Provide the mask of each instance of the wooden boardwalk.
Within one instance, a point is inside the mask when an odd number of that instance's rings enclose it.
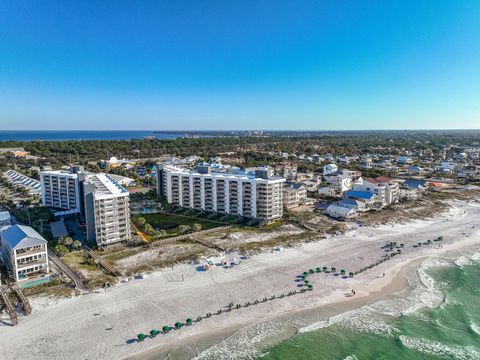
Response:
[[[91,256],[94,260],[98,261],[99,265],[101,266],[110,273],[118,277],[125,277],[125,274],[121,271],[116,268],[107,261],[97,254],[90,248],[88,246],[84,245],[84,249],[90,257]]]
[[[85,279],[79,275],[75,272],[68,266],[50,250],[48,250],[48,252],[49,260],[66,275],[71,279],[77,289],[82,290],[86,290],[86,288],[84,284]]]
[[[18,325],[18,316],[15,308],[11,302],[9,298],[8,291],[7,293],[6,288],[0,287],[0,295],[5,305],[6,305],[7,311],[10,317],[12,326],[14,326]]]
[[[22,304],[25,316],[26,315],[27,316],[31,314],[32,309],[28,299],[23,293],[19,285],[13,284],[9,284],[10,289],[13,291]]]

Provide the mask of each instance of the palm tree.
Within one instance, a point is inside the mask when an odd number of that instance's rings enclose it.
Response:
[[[194,223],[192,226],[192,230],[195,232],[198,232],[202,230],[202,225],[198,223]]]
[[[67,236],[68,237],[63,238],[63,244],[68,247],[72,246],[73,242],[73,239],[72,238]]]
[[[73,241],[72,247],[73,249],[78,251],[79,250],[82,248],[82,243],[78,240],[74,240],[76,241]]]
[[[191,227],[188,225],[179,225],[177,229],[178,234],[183,235],[187,233],[191,230]]]

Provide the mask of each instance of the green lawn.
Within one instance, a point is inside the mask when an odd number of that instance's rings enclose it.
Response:
[[[202,226],[202,230],[205,230],[226,225],[227,224],[217,221],[213,221],[205,219],[189,217],[188,216],[180,215],[162,214],[156,213],[158,214],[148,214],[142,215],[149,224],[153,227],[157,229],[162,229],[166,230],[168,234],[172,234],[176,233],[177,227],[180,225],[188,225],[190,226],[196,223],[200,224]]]

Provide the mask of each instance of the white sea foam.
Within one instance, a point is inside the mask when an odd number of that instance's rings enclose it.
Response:
[[[471,258],[473,261],[480,261],[480,253],[476,253],[472,255]]]
[[[451,346],[443,344],[442,343],[423,338],[418,338],[407,336],[401,335],[399,338],[403,345],[412,350],[426,354],[437,356],[444,358],[450,358],[462,360],[472,360],[480,358],[480,352],[474,349],[467,347],[455,346]]]
[[[341,327],[356,331],[360,331],[385,336],[393,336],[399,331],[390,325],[383,319],[379,315],[375,316],[375,311],[369,306],[364,306],[364,307],[337,315],[332,317],[327,321],[321,321],[313,323],[298,330],[299,333],[306,333],[322,329],[332,325],[337,325]]]
[[[270,322],[262,322],[241,330],[217,344],[207,349],[194,358],[194,360],[221,359],[229,360],[246,359],[259,358],[262,354],[257,346],[265,342],[265,340],[280,333],[282,328],[281,324]]]
[[[358,358],[354,355],[350,355],[345,358],[342,360],[358,360]]]
[[[466,266],[473,265],[473,262],[465,256],[461,256],[455,261],[455,265],[462,267]]]
[[[475,332],[478,335],[480,335],[480,325],[477,324],[473,322],[471,322],[470,325],[471,330]]]

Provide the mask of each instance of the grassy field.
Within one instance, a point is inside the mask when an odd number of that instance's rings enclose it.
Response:
[[[148,214],[142,215],[149,224],[153,227],[158,230],[162,229],[166,230],[168,234],[176,234],[178,225],[188,225],[199,224],[202,226],[202,230],[212,229],[213,228],[226,225],[227,224],[217,221],[190,217],[182,215],[178,215],[164,214],[156,213],[158,214]]]

